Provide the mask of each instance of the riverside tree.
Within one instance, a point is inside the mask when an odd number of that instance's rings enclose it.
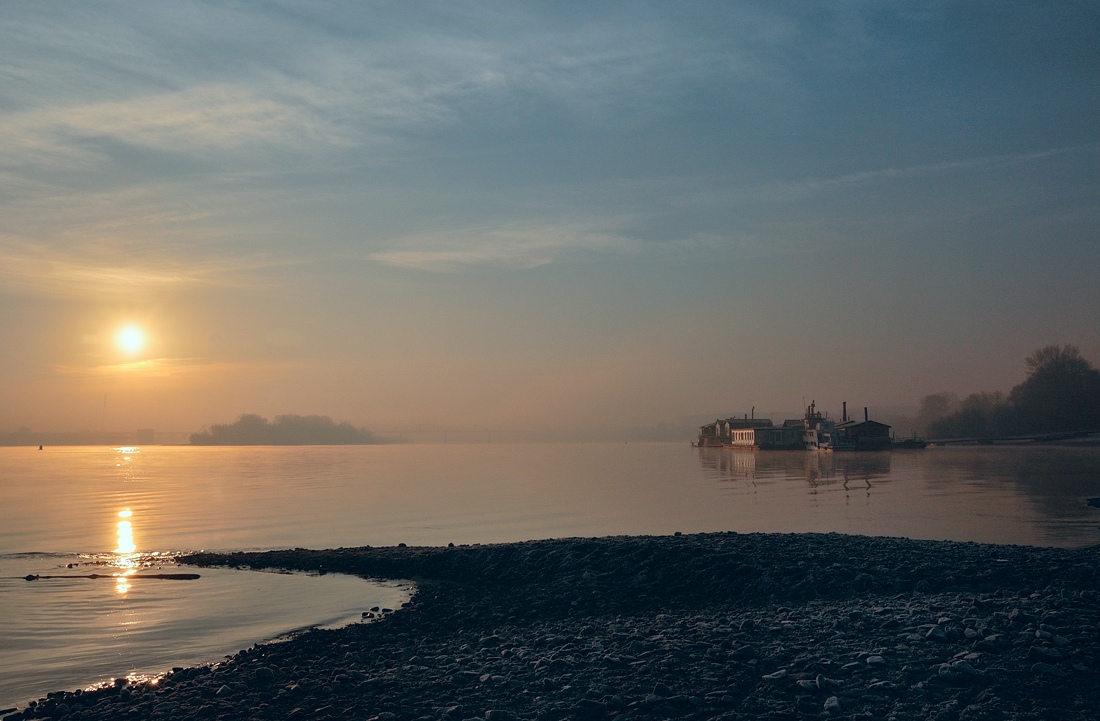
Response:
[[[1068,344],[1063,346],[1051,345],[1038,349],[1026,359],[1028,378],[1012,389],[1008,399],[1017,417],[1029,432],[1053,432],[1071,430],[1090,430],[1100,428],[1100,373],[1083,357],[1076,346]]]
[[[986,438],[1015,435],[1100,430],[1100,373],[1083,357],[1076,346],[1068,344],[1062,346],[1051,345],[1038,349],[1025,360],[1029,376],[1006,396],[999,392],[971,394],[960,402],[958,410],[931,422],[928,427],[929,436],[947,438]]]

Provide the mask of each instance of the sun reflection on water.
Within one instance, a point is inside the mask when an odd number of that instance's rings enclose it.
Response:
[[[115,464],[117,468],[123,467],[123,463],[130,463],[135,459],[132,457],[140,453],[140,448],[135,446],[121,446],[115,449],[115,450],[121,460],[117,460]]]
[[[130,519],[133,515],[130,508],[126,508],[118,513],[117,533],[118,545],[114,552],[119,555],[115,563],[121,569],[121,573],[116,573],[116,592],[120,595],[126,595],[131,587],[129,577],[135,573],[139,564],[136,552],[136,545],[134,541],[132,525]]]
[[[133,554],[136,550],[136,546],[134,542],[132,530],[132,523],[128,519],[132,517],[132,512],[128,507],[118,513],[119,517],[125,520],[120,520],[117,525],[118,546],[115,550],[116,553],[123,554]]]

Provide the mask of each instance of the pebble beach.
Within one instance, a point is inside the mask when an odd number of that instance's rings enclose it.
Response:
[[[364,622],[336,630],[311,630],[284,642],[253,646],[215,665],[176,669],[154,683],[123,683],[93,691],[60,691],[2,717],[6,719],[224,719],[501,720],[768,719],[1094,720],[1100,717],[1100,546],[1074,550],[825,534],[715,534],[651,537],[574,538],[493,545],[364,548],[191,555],[180,560],[191,565],[319,571],[416,582],[415,597],[402,609],[364,609]]]

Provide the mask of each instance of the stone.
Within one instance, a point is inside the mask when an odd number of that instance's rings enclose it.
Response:
[[[960,659],[955,661],[951,664],[953,668],[965,674],[976,676],[981,673],[971,665],[968,661]]]
[[[1063,659],[1063,654],[1056,649],[1039,646],[1031,646],[1028,652],[1028,658],[1034,660],[1046,661]]]
[[[948,642],[950,640],[946,630],[937,624],[928,630],[925,637],[929,640],[944,643]]]
[[[842,706],[840,700],[837,696],[831,696],[826,699],[823,705],[823,710],[827,713],[833,714],[842,712]]]
[[[1039,662],[1032,665],[1032,672],[1037,675],[1048,675],[1058,677],[1067,677],[1069,673],[1051,664],[1044,662]]]
[[[746,660],[756,656],[756,652],[751,646],[743,645],[731,652],[730,651],[729,657],[736,660]]]

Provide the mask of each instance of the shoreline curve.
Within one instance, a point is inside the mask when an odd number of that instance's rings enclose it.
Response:
[[[183,564],[348,573],[370,579],[411,579],[418,589],[406,607],[377,623],[310,631],[280,644],[253,646],[214,666],[174,670],[155,685],[123,685],[88,693],[57,692],[3,719],[319,719],[564,720],[877,718],[954,720],[1015,719],[1094,719],[1100,696],[1100,546],[1067,549],[825,534],[755,534],[713,533],[654,537],[573,538],[488,545],[293,550],[184,556]]]

